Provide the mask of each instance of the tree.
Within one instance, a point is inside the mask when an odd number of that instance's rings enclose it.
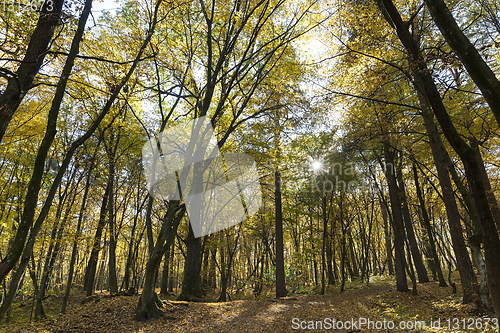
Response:
[[[33,81],[43,64],[52,39],[57,28],[60,24],[61,16],[63,12],[64,0],[46,0],[41,7],[41,11],[37,25],[31,36],[29,44],[23,59],[20,64],[15,73],[6,68],[1,68],[0,75],[8,80],[7,86],[0,96],[0,143],[15,112],[18,108],[27,92],[33,87]]]
[[[500,125],[500,82],[494,73],[482,57],[478,51],[459,27],[449,9],[446,5],[443,0],[425,0],[425,3],[434,21],[449,45],[458,56],[466,68],[470,76],[482,93],[484,98],[490,107],[495,117],[498,124]]]

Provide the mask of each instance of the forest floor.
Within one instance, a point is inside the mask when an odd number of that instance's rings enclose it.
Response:
[[[491,321],[485,330],[487,320],[494,317],[492,313],[479,311],[474,304],[461,305],[461,289],[454,295],[450,287],[440,288],[436,282],[418,284],[418,296],[408,292],[404,293],[395,291],[394,281],[389,277],[375,277],[370,280],[370,285],[356,281],[346,284],[347,290],[340,294],[336,288],[325,295],[303,294],[293,295],[282,299],[238,300],[223,303],[211,302],[180,302],[174,300],[175,295],[162,295],[162,300],[167,300],[164,318],[142,322],[134,322],[134,312],[139,296],[109,296],[104,293],[95,295],[89,302],[82,304],[82,296],[75,295],[71,301],[71,306],[65,315],[55,315],[57,309],[60,305],[60,298],[53,296],[44,302],[47,313],[55,313],[49,319],[39,322],[30,322],[31,301],[14,305],[10,324],[0,324],[0,332],[55,332],[118,332],[122,333],[135,332],[239,332],[291,332],[302,331],[327,332],[331,331],[352,332],[379,332],[404,331],[403,326],[408,328],[418,326],[410,331],[425,332],[468,332],[477,327],[476,332],[494,331]]]

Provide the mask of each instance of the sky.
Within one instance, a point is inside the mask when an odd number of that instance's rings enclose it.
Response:
[[[116,1],[112,0],[96,0],[98,1],[93,1],[92,8],[92,12],[96,20],[99,17],[104,9],[111,12],[119,8],[119,4]]]

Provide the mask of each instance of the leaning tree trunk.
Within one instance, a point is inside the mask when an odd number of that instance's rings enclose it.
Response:
[[[489,295],[487,285],[487,273],[486,266],[481,248],[483,238],[477,210],[471,198],[469,193],[462,182],[449,155],[445,155],[447,165],[453,180],[462,196],[464,203],[467,208],[472,225],[472,235],[469,236],[469,242],[471,250],[471,253],[476,263],[476,267],[480,277],[479,294],[482,305],[486,307],[489,306]]]
[[[47,124],[45,134],[39,147],[36,155],[32,175],[28,184],[25,198],[23,211],[13,245],[0,264],[0,281],[2,281],[13,268],[21,256],[24,250],[26,239],[32,227],[36,209],[38,206],[38,198],[44,173],[46,159],[57,132],[57,122],[60,108],[64,95],[67,83],[73,67],[76,56],[79,51],[79,45],[82,38],[88,16],[91,8],[92,0],[87,0],[78,24],[78,28],[72,42],[70,51],[65,63],[59,79],[51,106],[47,116]],[[81,143],[77,141],[72,144],[67,154],[74,151]],[[54,182],[59,181],[63,176],[58,174]],[[51,202],[50,195],[45,202]],[[61,1],[57,0],[57,5],[62,5]],[[4,134],[0,129],[0,136]],[[5,126],[1,120],[2,126]]]
[[[43,303],[42,302],[45,295],[46,290],[54,265],[59,253],[61,247],[61,243],[66,221],[63,221],[58,228],[56,236],[53,240],[55,244],[53,249],[50,255],[50,259],[46,263],[38,291],[35,302],[35,319],[45,319],[46,317],[43,307]],[[67,220],[67,214],[64,219]],[[68,213],[70,208],[68,207]],[[55,226],[54,230],[57,228]]]
[[[58,209],[55,216],[56,220],[54,224],[51,237],[51,241],[44,266],[41,281],[35,297],[35,319],[45,319],[46,317],[43,307],[43,303],[42,303],[53,269],[56,260],[59,254],[64,230],[66,226],[70,212],[76,198],[76,192],[83,175],[79,178],[74,186],[71,184],[73,181],[77,171],[76,167],[68,181],[63,195],[60,196]],[[63,204],[66,199],[66,210],[60,223],[58,222],[61,217]]]
[[[452,50],[457,54],[470,76],[482,93],[484,98],[490,107],[495,117],[498,124],[500,125],[500,83],[495,74],[483,59],[478,51],[459,27],[452,14],[443,0],[424,0],[425,3],[433,19]]]
[[[91,137],[109,111],[123,86],[128,82],[142,58],[143,53],[151,38],[152,32],[148,34],[126,75],[119,83],[117,88],[108,99],[102,110],[87,131],[72,143],[67,152],[56,176],[51,186],[46,199],[34,224],[34,213],[37,206],[38,197],[45,161],[48,151],[55,136],[56,123],[66,84],[79,48],[79,44],[82,38],[88,16],[91,10],[92,0],[86,0],[71,47],[69,54],[59,81],[49,114],[46,134],[39,148],[35,162],[35,167],[29,184],[20,225],[26,227],[20,232],[15,233],[19,243],[11,249],[0,264],[0,281],[2,281],[21,257],[19,265],[12,278],[13,281],[20,281],[31,257],[36,238],[47,216],[60,183],[76,150]],[[0,309],[0,321],[12,303],[15,295],[15,291],[5,300]],[[27,242],[23,250],[23,246],[30,225],[31,231]],[[150,29],[154,29],[154,23]]]
[[[481,170],[483,182],[485,184],[485,188],[488,199],[492,213],[496,223],[497,228],[500,232],[500,208],[492,189],[490,181],[486,170],[484,165],[484,161],[478,144],[475,139],[471,142],[471,146],[476,150],[476,154],[478,159]]]
[[[463,303],[470,303],[474,298],[474,285],[476,280],[473,269],[463,236],[463,232],[460,220],[460,216],[455,198],[446,160],[448,154],[434,122],[433,116],[423,95],[419,92],[417,92],[422,108],[421,112],[429,139],[429,144],[438,175],[438,179],[442,192],[443,200],[448,218],[448,222],[457,264],[457,268],[460,274],[463,292]]]
[[[12,118],[22,101],[28,90],[32,88],[33,80],[43,64],[56,29],[61,23],[61,16],[64,3],[64,0],[51,0],[45,2],[41,9],[40,15],[36,26],[30,39],[24,58],[16,72],[9,77],[7,85],[4,92],[0,96],[0,143]]]
[[[143,290],[136,309],[135,319],[141,321],[152,318],[156,318],[161,317],[163,304],[155,291],[155,287],[158,269],[163,255],[169,247],[173,244],[178,226],[184,214],[186,209],[184,205],[179,209],[179,201],[170,200],[169,203],[169,208],[163,220],[161,228],[155,245],[150,253],[148,261],[146,265],[145,273],[144,277]]]

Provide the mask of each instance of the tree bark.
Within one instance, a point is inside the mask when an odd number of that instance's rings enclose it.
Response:
[[[119,133],[113,147],[108,147],[104,141],[109,161],[109,176],[110,188],[108,196],[108,200],[109,200],[107,208],[108,214],[109,254],[108,265],[108,286],[111,294],[116,294],[118,291],[118,285],[116,269],[116,238],[115,215],[114,192],[115,166],[117,161],[116,154],[120,140],[120,136]],[[110,144],[112,144],[114,139],[114,132],[111,132]]]
[[[475,149],[479,163],[482,175],[483,183],[484,183],[488,201],[490,205],[491,211],[497,227],[497,231],[500,231],[500,208],[497,200],[492,189],[490,181],[487,173],[479,146],[476,140],[471,140],[471,146]]]
[[[394,169],[393,153],[390,148],[388,143],[384,141],[384,154],[386,166],[385,167],[385,173],[388,184],[391,205],[395,247],[395,260],[396,286],[398,291],[409,291],[407,283],[405,270],[406,262],[405,258],[404,241],[405,236],[401,210],[401,204],[399,200],[399,196]]]
[[[169,275],[170,269],[170,246],[165,253],[164,256],[164,263],[162,273],[161,285],[160,286],[161,290],[160,293],[163,294],[168,294]]]
[[[186,240],[186,257],[184,265],[184,273],[183,278],[182,291],[178,298],[180,300],[199,300],[203,296],[203,292],[201,284],[201,238],[197,238],[196,239],[190,226],[187,239]]]
[[[321,203],[323,226],[322,249],[321,253],[322,259],[322,263],[321,284],[322,282],[321,289],[321,295],[325,295],[325,283],[326,277],[325,279],[326,269],[326,249],[329,244],[327,244],[328,234],[328,224],[326,214],[326,197],[324,194],[322,197],[322,205]]]
[[[217,248],[215,248],[211,250],[211,256],[209,274],[209,279],[208,277],[209,282],[209,286],[214,289],[216,288],[216,260]]]
[[[481,248],[481,245],[483,240],[482,233],[477,210],[471,198],[469,193],[462,182],[449,155],[446,154],[445,157],[448,168],[454,182],[462,196],[464,204],[467,209],[472,225],[472,232],[468,234],[472,257],[475,261],[480,278],[479,290],[479,294],[482,305],[486,307],[489,306],[489,295],[487,285],[487,271],[486,266]]]
[[[334,244],[334,229],[332,224],[330,231],[331,231],[328,236],[328,240],[326,248],[327,270],[328,282],[329,286],[335,284],[335,277],[333,271],[333,264],[334,258],[332,249],[335,245]]]
[[[143,204],[138,208],[137,212],[134,217],[130,238],[128,246],[127,259],[126,263],[123,284],[123,288],[127,291],[130,287],[131,278],[130,278],[132,266],[133,265],[134,253],[135,232],[137,227],[138,217],[145,201],[143,201]]]
[[[344,197],[343,193],[340,193],[339,202],[339,208],[338,212],[342,235],[341,240],[341,248],[340,271],[340,283],[339,292],[345,292],[346,273],[345,268],[347,256],[346,233],[347,235],[348,224],[347,226],[348,221],[345,221],[343,207],[343,197]]]
[[[281,195],[281,174],[279,170],[275,170],[275,234],[276,244],[275,242],[276,250],[276,298],[284,297],[287,295],[286,284],[285,280],[284,257],[283,232],[282,206]]]

